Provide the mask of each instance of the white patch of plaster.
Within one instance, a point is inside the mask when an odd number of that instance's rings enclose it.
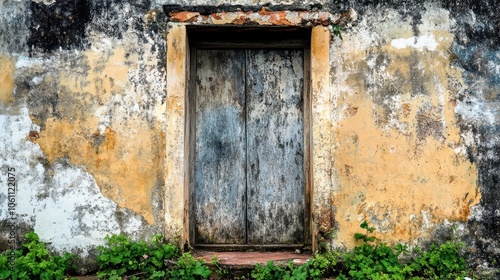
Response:
[[[125,224],[123,230],[128,234],[132,236],[137,237],[138,233],[138,231],[137,229],[141,228],[143,223],[142,222],[138,217],[139,216],[134,216],[130,218],[129,218]]]
[[[43,81],[43,78],[39,76],[34,76],[32,80],[33,84],[38,85]]]
[[[492,74],[493,72],[496,76],[500,76],[500,65],[496,63],[499,63],[495,61],[490,61],[487,63],[487,67]],[[496,54],[497,58],[499,57],[499,54]]]
[[[105,131],[106,128],[111,126],[111,117],[108,113],[108,106],[101,106],[94,112],[94,116],[98,117],[99,119],[98,129],[100,134],[103,135]]]
[[[352,8],[350,8],[349,11],[349,15],[351,23],[354,22],[356,22],[358,19],[358,13]]]
[[[422,230],[426,231],[427,230],[431,227],[431,224],[429,215],[426,210],[421,210],[422,220],[423,224],[422,226]]]
[[[454,147],[452,146],[454,152],[459,155],[466,156],[467,156],[467,150],[465,146],[463,145],[459,145],[461,146]]]
[[[402,49],[410,47],[417,49],[420,51],[424,51],[424,48],[430,51],[435,51],[439,43],[438,43],[433,35],[424,35],[422,36],[416,36],[408,38],[394,39],[391,42],[391,46],[392,46],[398,49]]]
[[[367,65],[370,69],[374,69],[376,65],[376,58],[378,57],[374,56],[370,56],[366,61]]]
[[[103,38],[104,35],[99,33],[95,34],[96,33],[91,33],[92,39],[92,43],[91,50],[97,52],[103,52],[105,53],[113,49],[113,42],[108,38]]]
[[[496,217],[500,217],[500,209],[496,209],[494,213],[494,214]]]
[[[33,2],[41,4],[39,3],[42,3],[46,5],[51,5],[55,3],[57,1],[55,0],[32,0]]]
[[[80,169],[67,164],[57,163],[53,167],[54,176],[46,198],[40,201],[35,207],[35,213],[36,218],[34,229],[44,241],[51,242],[53,247],[59,251],[71,251],[77,248],[88,248],[102,244],[106,235],[120,232],[119,225],[114,214],[117,209],[117,204],[107,198],[103,197],[92,176]],[[81,256],[88,256],[85,249]],[[136,229],[140,228],[139,224]]]
[[[455,109],[455,113],[459,114],[465,119],[469,120],[473,120],[474,122],[486,124],[490,125],[495,124],[497,116],[497,112],[496,108],[487,108],[485,103],[481,100],[474,96],[468,96],[468,102],[461,102],[456,105]],[[484,95],[481,91],[477,96],[482,96]]]
[[[465,132],[461,134],[461,136],[463,140],[465,145],[470,147],[474,145],[477,136],[475,136],[473,132],[470,130],[466,130]]]
[[[20,115],[0,115],[0,135],[2,135],[0,142],[0,158],[2,174],[6,173],[8,168],[15,168],[14,172],[17,183],[16,206],[15,211],[18,216],[18,222],[33,225],[30,218],[33,214],[33,205],[38,193],[37,188],[43,187],[45,170],[43,166],[36,158],[43,157],[43,153],[39,147],[26,139],[32,124],[26,108],[20,108]],[[0,210],[0,220],[4,220],[8,218],[7,207],[7,203],[2,203],[2,207]],[[6,176],[1,176],[0,181],[0,185],[6,186]],[[5,192],[1,192],[0,197],[5,198]]]
[[[469,220],[471,220],[478,221],[478,222],[483,220],[483,213],[485,212],[483,207],[480,205],[475,205],[471,207],[470,206],[470,211]]]
[[[30,67],[36,65],[40,65],[44,63],[45,62],[41,59],[37,58],[32,58],[24,56],[20,55],[22,56],[19,56],[16,62],[15,67],[19,69],[19,68],[23,68]]]
[[[40,132],[40,126],[36,124],[32,124],[30,128],[30,131],[33,131]]]

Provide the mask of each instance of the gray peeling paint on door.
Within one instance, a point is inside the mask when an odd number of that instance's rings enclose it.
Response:
[[[196,79],[195,83],[196,123],[194,209],[195,215],[195,240],[197,244],[209,243],[228,244],[295,244],[304,242],[304,204],[303,137],[303,85],[304,81],[303,68],[304,55],[302,50],[197,50],[196,55]]]

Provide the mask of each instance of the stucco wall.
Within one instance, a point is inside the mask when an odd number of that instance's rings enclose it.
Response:
[[[379,1],[300,1],[193,1],[109,1],[105,0],[51,1],[27,1],[0,1],[0,114],[1,202],[2,247],[7,245],[7,169],[13,166],[18,184],[16,213],[18,217],[19,235],[33,228],[56,251],[74,251],[89,261],[95,246],[101,244],[106,234],[123,232],[135,238],[146,238],[156,233],[164,233],[172,242],[185,235],[185,213],[179,204],[183,197],[184,172],[178,162],[183,162],[183,131],[179,129],[185,100],[175,90],[184,81],[168,81],[167,74],[186,73],[182,58],[170,58],[180,63],[166,65],[169,49],[184,48],[181,30],[167,23],[172,10],[184,9],[209,13],[204,17],[171,18],[176,25],[203,23],[213,13],[226,11],[245,14],[254,11],[252,24],[270,23],[272,9],[280,12],[274,24],[305,24],[297,12],[317,13],[308,21],[325,31],[321,24],[342,19],[342,38],[331,35],[329,49],[312,50],[313,56],[328,58],[316,72],[322,84],[313,84],[319,94],[313,97],[312,119],[314,184],[313,203],[313,233],[320,244],[338,248],[351,247],[354,241],[352,237],[363,220],[368,220],[386,240],[414,245],[449,236],[452,224],[458,228],[457,234],[467,242],[468,249],[483,267],[500,257],[500,189],[499,92],[500,88],[499,9],[492,1]],[[258,14],[264,4],[266,12]]]

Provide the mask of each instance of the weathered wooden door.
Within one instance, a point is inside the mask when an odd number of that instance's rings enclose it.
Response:
[[[195,53],[194,70],[195,135],[193,208],[195,243],[200,244],[298,244],[304,242],[305,209],[303,93],[304,89],[304,51],[299,49],[199,49]]]

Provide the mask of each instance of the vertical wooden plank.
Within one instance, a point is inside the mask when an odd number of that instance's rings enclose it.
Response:
[[[303,50],[247,50],[247,81],[246,85],[247,101],[247,186],[248,206],[247,210],[248,226],[248,243],[252,244],[295,243],[304,243],[304,209],[305,205],[303,159],[304,155],[303,134],[303,109],[304,57]]]
[[[245,186],[246,182],[245,121],[245,75],[244,71],[245,59],[244,50],[197,50],[195,91],[196,95],[196,123],[195,180],[195,243],[244,243],[246,238],[245,229]]]

